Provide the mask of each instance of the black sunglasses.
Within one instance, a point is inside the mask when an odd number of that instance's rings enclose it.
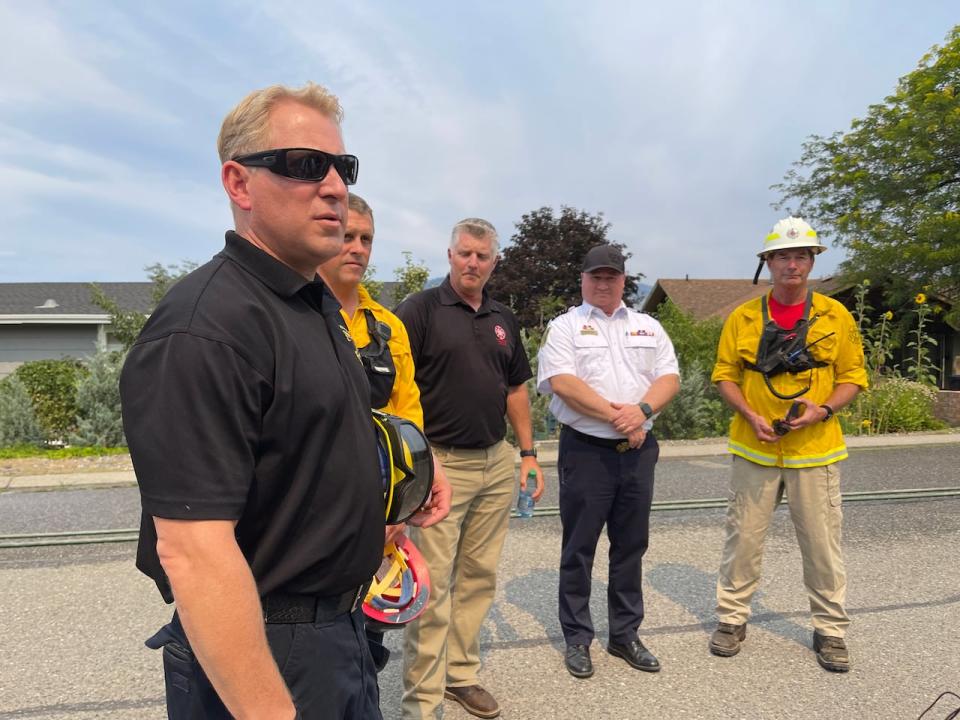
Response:
[[[248,167],[264,167],[276,174],[296,180],[308,182],[320,182],[325,178],[331,166],[335,167],[346,186],[357,183],[359,161],[355,155],[336,155],[309,148],[287,148],[285,149],[275,149],[234,157],[235,162]]]

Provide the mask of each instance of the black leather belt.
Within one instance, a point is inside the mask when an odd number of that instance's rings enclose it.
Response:
[[[580,441],[602,448],[614,450],[619,453],[624,453],[632,449],[626,439],[611,439],[595,437],[581,432],[569,426],[563,426],[561,431],[573,434]]]
[[[265,623],[270,624],[315,623],[329,622],[341,615],[354,612],[364,599],[370,583],[368,583],[337,596],[318,596],[282,593],[272,593],[260,599]]]

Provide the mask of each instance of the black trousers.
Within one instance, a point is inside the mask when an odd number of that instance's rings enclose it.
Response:
[[[376,672],[367,643],[361,609],[351,613],[345,613],[325,623],[266,624],[266,632],[271,651],[303,720],[381,720]],[[168,718],[172,720],[228,720],[232,717],[221,701],[191,650],[178,616],[174,614],[173,620],[147,641],[147,646],[156,649],[163,648],[163,658]]]
[[[605,523],[610,542],[607,602],[610,640],[620,643],[635,639],[644,615],[642,588],[642,558],[648,546],[649,518],[653,494],[655,466],[659,455],[659,447],[653,435],[648,433],[642,447],[621,453],[614,449],[587,443],[568,428],[561,430],[558,459],[560,511],[563,531],[559,579],[559,620],[567,644],[590,644],[595,635],[589,607],[592,570],[597,543]]]

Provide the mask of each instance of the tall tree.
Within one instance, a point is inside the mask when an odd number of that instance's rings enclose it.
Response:
[[[114,299],[106,295],[97,283],[90,283],[90,289],[92,302],[111,315],[110,333],[123,345],[124,351],[128,350],[136,340],[144,326],[149,315],[139,311],[125,309]],[[163,265],[157,262],[144,268],[153,284],[151,291],[152,301],[151,313],[173,284],[197,267],[197,262],[185,260],[178,264]]]
[[[626,258],[630,257],[623,244],[610,242],[606,237],[611,225],[604,221],[602,213],[592,214],[563,205],[557,217],[551,207],[544,207],[523,215],[508,246],[502,250],[501,258],[489,282],[490,291],[493,296],[509,303],[524,328],[541,328],[555,315],[567,307],[580,303],[580,277],[583,257],[590,248],[598,244],[608,243],[620,248]],[[625,301],[628,305],[636,301],[640,274],[626,276]]]
[[[900,302],[926,285],[932,290],[960,298],[960,25],[952,29],[942,47],[934,47],[912,72],[900,79],[896,91],[881,103],[869,107],[865,118],[852,121],[850,130],[826,137],[812,136],[803,145],[801,157],[775,188],[782,195],[775,207],[789,209],[809,220],[818,230],[832,236],[850,252],[841,269],[854,279],[873,278],[891,289],[890,301]],[[952,319],[960,319],[960,309],[955,304]]]

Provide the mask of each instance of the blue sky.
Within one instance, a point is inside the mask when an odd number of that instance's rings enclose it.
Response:
[[[220,249],[230,217],[219,179],[215,140],[223,115],[250,90],[277,82],[298,85],[309,79],[327,86],[342,98],[346,147],[362,160],[358,191],[373,205],[378,222],[373,262],[381,279],[390,279],[408,249],[436,275],[445,273],[448,230],[462,216],[486,216],[507,242],[522,214],[547,204],[603,213],[612,226],[610,238],[626,244],[634,256],[629,267],[650,282],[659,277],[749,277],[755,268],[754,254],[778,216],[769,186],[782,178],[808,135],[844,130],[873,103],[880,102],[957,21],[956,2],[629,2],[490,2],[482,3],[306,2],[63,2],[7,0],[0,7],[0,215],[0,282],[143,280],[146,264],[204,261]],[[843,253],[835,247],[819,258],[814,275],[830,274]]]

